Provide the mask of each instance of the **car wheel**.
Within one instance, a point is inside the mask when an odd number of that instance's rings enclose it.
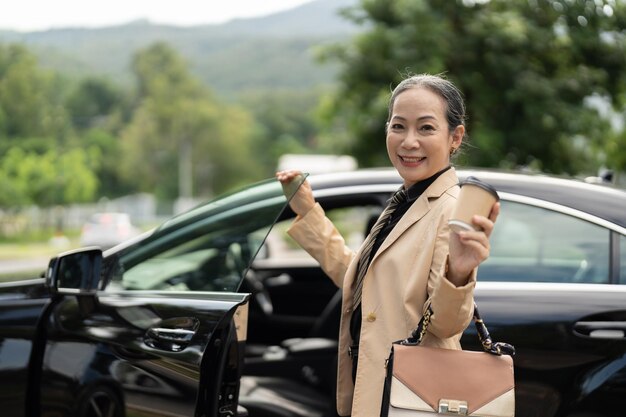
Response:
[[[111,388],[104,386],[98,386],[91,388],[81,396],[78,407],[77,417],[124,417],[123,403],[119,395]]]

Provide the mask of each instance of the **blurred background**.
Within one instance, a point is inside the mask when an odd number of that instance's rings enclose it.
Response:
[[[383,134],[390,91],[405,75],[423,73],[444,74],[463,90],[467,102],[469,142],[457,165],[550,173],[625,186],[626,182],[626,0],[323,0],[229,1],[227,6],[192,2],[112,2],[87,7],[80,3],[36,0],[8,6],[0,18],[0,279],[29,276],[55,253],[87,244],[111,245],[157,225],[163,219],[232,188],[271,177],[277,168],[289,165],[311,171],[388,165]],[[94,232],[107,241],[93,241]]]

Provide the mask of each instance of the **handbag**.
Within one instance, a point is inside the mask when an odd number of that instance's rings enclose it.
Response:
[[[515,353],[514,347],[510,344],[492,341],[475,303],[473,319],[484,351],[457,350],[420,346],[434,310],[428,305],[426,312],[409,338],[393,343],[389,357],[386,362],[387,373],[383,393],[381,417],[428,417],[457,415],[483,417],[513,417],[515,412],[514,382],[513,363],[512,357]]]

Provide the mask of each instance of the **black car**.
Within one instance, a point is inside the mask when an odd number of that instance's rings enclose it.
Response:
[[[285,230],[294,217],[277,181],[271,180],[216,199],[170,220],[151,232],[103,253],[93,247],[52,258],[44,278],[0,284],[0,374],[3,416],[237,416],[334,416],[334,382],[340,293],[313,260],[286,237]],[[459,177],[473,175],[493,185],[501,195],[502,211],[493,234],[491,257],[480,266],[475,298],[494,340],[512,343],[517,351],[515,362],[517,416],[614,416],[624,414],[620,406],[626,392],[626,207],[626,191],[600,185],[536,175],[460,170]],[[402,180],[388,168],[309,177],[317,199],[351,245],[358,248],[369,226]],[[481,349],[471,326],[463,336],[464,349]]]

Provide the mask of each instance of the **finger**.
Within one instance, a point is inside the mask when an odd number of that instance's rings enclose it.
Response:
[[[494,226],[494,222],[487,218],[483,216],[477,215],[472,216],[472,224],[479,229],[477,231],[484,233],[488,238],[493,230]]]
[[[500,202],[496,202],[492,207],[489,217],[490,220],[495,223],[496,220],[500,212],[501,207]]]
[[[301,172],[297,170],[285,170],[281,171],[276,172],[276,178],[281,182],[290,182],[299,175],[301,174]]]
[[[477,235],[473,235],[473,232],[461,232],[459,236],[460,241],[464,248],[474,253],[475,258],[480,259],[482,263],[482,261],[488,258],[490,251],[490,246],[489,241],[484,234]]]
[[[489,248],[489,239],[487,235],[484,231],[464,231],[459,233],[459,239],[462,244],[468,244],[474,242],[476,242],[485,248]]]

